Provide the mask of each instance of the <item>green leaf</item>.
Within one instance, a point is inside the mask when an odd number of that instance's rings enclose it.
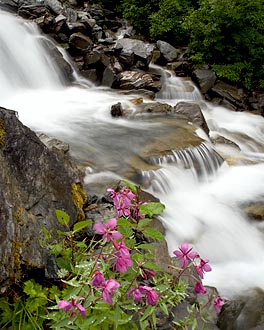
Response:
[[[80,221],[76,223],[75,224],[73,228],[73,232],[75,233],[80,231],[89,225],[93,223],[92,220],[86,220],[84,221]]]
[[[144,250],[155,250],[156,248],[157,247],[151,244],[143,243],[145,244],[140,244],[136,246],[136,248]]]
[[[164,240],[164,236],[163,235],[160,231],[155,228],[146,228],[143,232],[144,235],[151,238],[159,240]]]
[[[121,182],[123,182],[132,192],[136,194],[137,192],[137,187],[133,184],[130,182],[126,180],[122,179]]]
[[[156,264],[152,262],[148,261],[146,262],[145,262],[143,266],[144,268],[148,268],[148,269],[156,271],[160,271],[160,267]]]
[[[148,215],[149,217],[153,217],[153,215],[157,215],[161,214],[164,210],[165,208],[164,204],[157,202],[151,202],[146,204],[140,205],[138,205],[140,211],[142,215]]]
[[[154,312],[155,312],[155,308],[157,307],[153,306],[148,306],[145,311],[141,318],[140,317],[140,321],[144,321],[146,319]]]
[[[141,219],[138,224],[138,228],[140,228],[140,229],[145,227],[150,224],[153,220],[148,218],[146,219]]]
[[[124,218],[120,218],[118,221],[118,231],[125,237],[131,237],[133,235],[133,231],[132,229],[133,225],[126,219]]]
[[[61,210],[55,210],[55,212],[58,222],[63,225],[66,226],[69,224],[70,220],[70,219],[69,215],[65,212]]]
[[[23,292],[32,297],[35,297],[37,293],[34,287],[35,287],[35,286],[32,280],[29,280],[25,282],[24,285]]]

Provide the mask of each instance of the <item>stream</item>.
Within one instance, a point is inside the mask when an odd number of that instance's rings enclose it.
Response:
[[[247,112],[236,112],[205,102],[197,89],[191,81],[176,77],[170,72],[158,67],[162,74],[163,89],[156,96],[156,101],[174,105],[181,101],[195,102],[199,104],[209,127],[211,138],[223,137],[238,145],[239,149],[230,144],[215,143],[214,147],[203,131],[198,130],[197,134],[205,138],[205,145],[200,148],[191,148],[168,158],[162,157],[152,161],[161,167],[157,171],[142,171],[141,176],[148,179],[150,183],[148,190],[156,195],[167,207],[161,219],[166,229],[166,238],[170,255],[183,242],[190,242],[201,256],[210,260],[213,270],[205,275],[204,284],[217,287],[221,295],[229,298],[249,288],[258,287],[264,289],[264,245],[263,224],[249,220],[242,207],[254,202],[264,203],[264,118]],[[160,136],[175,128],[157,119],[145,118],[133,120],[123,118],[113,119],[110,113],[111,105],[121,102],[133,111],[132,96],[121,94],[117,91],[95,86],[75,73],[75,81],[70,87],[65,83],[59,70],[43,47],[43,41],[46,37],[42,36],[35,25],[11,15],[0,11],[0,94],[1,106],[17,111],[20,120],[26,125],[37,132],[41,132],[69,143],[72,155],[87,168],[86,184],[88,184],[105,176],[115,179],[125,177],[129,167],[128,160],[139,153],[142,146],[155,137]],[[215,159],[209,148],[213,148],[227,160],[220,165]],[[200,165],[199,173],[192,167],[194,161]]]

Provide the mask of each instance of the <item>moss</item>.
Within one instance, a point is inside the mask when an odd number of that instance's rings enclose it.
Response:
[[[78,214],[77,215],[77,219],[78,221],[86,219],[85,218],[85,214],[83,208],[84,205],[87,201],[87,197],[81,185],[79,184],[73,183],[72,186],[72,190],[71,190],[73,202],[77,209]]]
[[[24,212],[24,208],[20,207],[19,206],[15,212],[14,211],[13,217],[15,221],[19,224],[22,224],[23,223],[22,218],[22,216]]]
[[[5,143],[5,133],[4,126],[4,122],[1,118],[0,120],[0,148],[4,147]]]
[[[12,269],[12,271],[15,275],[15,279],[19,281],[19,280],[21,277],[21,271],[22,273],[21,266],[21,253],[22,243],[17,241],[12,241],[12,252],[14,260],[14,269]]]

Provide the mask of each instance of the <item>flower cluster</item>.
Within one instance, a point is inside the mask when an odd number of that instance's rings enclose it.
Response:
[[[116,191],[110,188],[106,191],[110,192],[117,214],[118,217],[130,217],[136,220],[139,220],[144,218],[144,217],[140,212],[137,204],[135,201],[136,195],[129,189],[128,188],[122,189],[116,192]]]
[[[157,292],[150,287],[148,286],[139,286],[135,288],[129,290],[127,295],[129,299],[132,296],[135,302],[141,302],[143,295],[145,296],[146,303],[149,305],[154,305],[156,304],[158,300],[158,296]]]
[[[155,230],[148,225],[152,219],[146,218],[162,212],[164,206],[160,203],[154,203],[144,204],[140,202],[138,194],[127,188],[117,191],[109,189],[116,212],[116,218],[111,218],[107,222],[94,224],[93,228],[96,234],[101,236],[100,245],[96,243],[96,247],[90,255],[87,265],[91,265],[87,272],[87,278],[79,274],[74,280],[82,279],[85,290],[80,286],[79,294],[85,298],[78,297],[70,301],[60,300],[57,307],[68,313],[70,317],[77,316],[88,317],[91,313],[96,313],[95,305],[99,300],[107,303],[112,312],[115,308],[118,313],[122,310],[115,307],[123,300],[127,299],[127,304],[131,304],[133,310],[141,310],[142,322],[146,322],[146,328],[156,317],[143,313],[155,313],[155,308],[146,307],[156,305],[164,307],[171,295],[177,296],[177,291],[163,292],[166,286],[163,282],[159,282],[154,270],[158,270],[156,265],[151,261],[151,250],[147,244],[138,243],[136,234],[140,232],[154,239],[160,237]],[[180,278],[184,271],[189,265],[193,265],[195,271],[197,275],[194,289],[197,294],[206,294],[207,290],[202,283],[205,273],[212,270],[208,259],[200,257],[198,253],[187,243],[183,243],[174,253],[179,262],[182,269],[174,279]],[[213,302],[214,309],[219,313],[224,303],[219,295]],[[69,284],[75,286],[76,282],[69,280]],[[149,253],[145,253],[142,249],[146,248]],[[162,283],[159,287],[156,283]]]
[[[112,304],[113,303],[112,296],[116,289],[119,288],[120,284],[116,281],[111,278],[107,280],[105,280],[104,276],[101,272],[97,270],[93,275],[92,286],[99,288],[102,292],[102,297],[104,301],[110,303],[108,304]]]
[[[196,294],[206,294],[207,292],[206,288],[202,285],[202,279],[204,279],[204,276],[205,272],[210,272],[212,269],[207,258],[201,258],[198,253],[191,247],[190,248],[188,243],[183,243],[179,248],[178,250],[173,251],[174,254],[178,260],[182,268],[185,269],[191,264],[193,265],[196,272],[201,281],[197,281],[194,288]],[[224,304],[224,303],[223,299],[219,296],[214,300],[213,305],[217,313],[220,313],[221,309]]]

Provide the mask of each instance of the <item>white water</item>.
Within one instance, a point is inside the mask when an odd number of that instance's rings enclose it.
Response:
[[[152,188],[166,205],[163,221],[167,229],[167,240],[170,253],[185,241],[192,243],[202,256],[209,258],[213,268],[212,272],[206,274],[205,283],[216,286],[222,294],[229,297],[250,287],[259,286],[264,289],[264,238],[262,233],[243,213],[240,207],[242,203],[264,200],[264,118],[246,113],[235,113],[220,107],[214,107],[204,102],[192,83],[181,80],[168,72],[164,72],[163,82],[165,87],[158,96],[160,101],[175,105],[180,100],[185,100],[199,102],[211,131],[212,136],[224,136],[239,145],[241,151],[220,145],[216,148],[229,157],[247,161],[237,166],[228,166],[226,162],[219,168],[212,163],[209,174],[206,167],[210,158],[205,157],[202,175],[198,177],[193,168],[184,168],[174,162],[167,164],[162,160],[162,169],[154,173],[144,173],[151,176]],[[107,89],[94,88],[90,82],[81,81],[73,87],[65,87],[57,69],[39,43],[41,38],[33,25],[13,17],[0,11],[0,87],[0,105],[17,111],[22,122],[37,131],[41,131],[70,143],[73,155],[90,167],[96,180],[101,174],[115,178],[122,174],[127,162],[151,136],[157,136],[169,128],[155,121],[144,119],[134,121],[123,119],[113,119],[110,115],[110,106],[119,101],[133,109],[133,105],[128,100],[134,97],[121,95]],[[90,173],[86,182],[91,182],[93,177]],[[245,164],[254,159],[258,164]],[[199,152],[196,158],[200,161]]]

